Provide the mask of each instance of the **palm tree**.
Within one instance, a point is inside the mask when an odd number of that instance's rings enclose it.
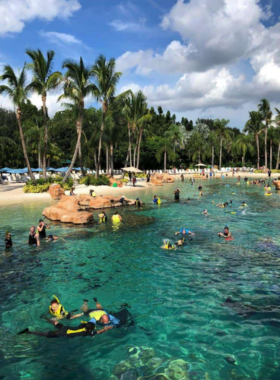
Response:
[[[42,149],[44,146],[44,134],[43,127],[38,126],[38,121],[36,117],[35,118],[35,123],[32,121],[28,121],[28,123],[23,123],[23,128],[25,132],[25,135],[26,141],[28,145],[32,145],[33,143],[33,150],[37,152],[38,156],[38,167],[41,168],[42,166],[41,153]],[[35,143],[35,148],[34,146]]]
[[[262,114],[258,111],[251,111],[253,112],[249,112],[250,118],[247,122],[246,121],[245,127],[243,132],[247,132],[252,134],[254,137],[256,145],[257,153],[257,169],[259,169],[260,154],[259,145],[259,137],[260,133],[264,131],[264,126],[262,122],[263,118]]]
[[[67,70],[64,77],[64,94],[59,97],[59,100],[65,99],[69,99],[73,103],[75,108],[77,111],[77,120],[76,124],[77,134],[77,142],[70,166],[68,170],[63,179],[63,183],[65,183],[69,176],[72,170],[77,157],[78,151],[80,147],[81,143],[82,130],[83,126],[84,113],[85,97],[89,95],[93,95],[97,89],[95,85],[90,81],[92,77],[92,73],[90,69],[85,67],[82,57],[80,57],[79,63],[67,60],[63,63],[63,68],[66,68]]]
[[[276,170],[280,169],[279,168],[280,152],[280,120],[280,110],[277,108],[275,108],[275,109],[277,113],[275,120],[276,123],[278,127],[277,127],[276,131],[276,135],[278,143],[278,150],[277,155]]]
[[[101,153],[103,133],[105,125],[106,114],[110,103],[114,97],[116,89],[117,84],[122,74],[115,71],[116,64],[115,59],[111,58],[108,62],[103,55],[100,55],[90,72],[90,73],[94,75],[96,80],[96,85],[94,90],[94,94],[97,100],[101,102],[103,114],[102,115],[102,121],[100,131],[98,151],[98,161],[96,173],[96,177],[98,177],[101,164]]]
[[[219,168],[221,171],[222,162],[223,142],[225,141],[230,142],[232,138],[232,134],[228,127],[227,127],[230,121],[229,120],[221,119],[223,120],[217,119],[214,122],[214,127],[216,131],[219,138],[220,144],[219,163]]]
[[[28,88],[33,91],[40,95],[42,99],[44,120],[44,134],[43,157],[43,175],[46,180],[46,162],[48,139],[48,119],[46,102],[47,98],[47,93],[57,87],[61,81],[63,75],[59,72],[53,72],[52,68],[54,56],[55,55],[54,51],[47,51],[47,57],[45,57],[40,49],[34,50],[27,49],[26,52],[33,61],[27,65],[27,68],[31,70],[33,75],[32,81],[29,85]]]
[[[246,161],[245,160],[247,152],[248,152],[251,154],[255,153],[254,152],[254,148],[252,139],[252,135],[239,134],[233,144],[233,151],[235,151],[238,155],[241,154],[242,156],[242,162],[244,165]]]
[[[208,142],[210,144],[211,148],[211,163],[212,169],[214,168],[215,158],[215,148],[219,146],[219,143],[217,133],[216,135],[215,131],[211,131],[209,135]]]
[[[270,108],[270,104],[268,100],[267,99],[263,99],[262,98],[261,103],[258,104],[259,111],[262,116],[263,120],[265,123],[265,130],[264,128],[265,134],[265,167],[266,169],[268,164],[267,155],[267,136],[269,124],[271,123],[272,113],[271,109]]]
[[[174,161],[176,157],[176,146],[182,146],[183,139],[183,135],[180,126],[173,124],[171,124],[168,129],[164,134],[164,136],[161,140],[160,143],[160,147],[156,155],[158,162],[162,161],[161,160],[162,153],[164,153],[164,171],[166,171],[167,161],[167,155],[171,161]]]
[[[8,85],[0,85],[0,94],[5,93],[9,96],[16,108],[16,116],[18,124],[21,141],[23,150],[23,154],[25,159],[29,174],[30,178],[34,181],[34,177],[30,166],[29,159],[27,153],[25,141],[21,121],[21,107],[27,97],[28,91],[26,84],[26,69],[25,65],[21,71],[20,71],[18,77],[14,72],[13,68],[9,65],[5,65],[3,70],[3,74],[0,76],[0,80],[7,81]]]

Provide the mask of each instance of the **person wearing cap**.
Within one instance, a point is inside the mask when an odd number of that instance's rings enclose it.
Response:
[[[45,223],[41,218],[39,221],[39,224],[37,228],[37,234],[39,235],[39,239],[45,239],[47,237],[46,234],[46,229],[47,229],[51,228],[46,224]]]
[[[122,196],[119,201],[123,206],[125,201],[125,196]]]
[[[136,207],[140,208],[142,205],[142,203],[139,198],[136,198],[135,204],[135,208]]]

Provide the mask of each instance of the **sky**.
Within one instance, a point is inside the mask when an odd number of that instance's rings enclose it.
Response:
[[[67,59],[78,60],[81,55],[86,64],[92,66],[99,54],[115,58],[117,70],[123,73],[118,88],[119,93],[129,88],[135,91],[142,90],[147,97],[149,105],[155,107],[161,106],[165,112],[169,110],[177,115],[177,121],[183,116],[194,121],[198,118],[223,118],[230,119],[230,126],[242,129],[248,118],[248,112],[257,109],[257,105],[262,98],[267,98],[273,107],[280,107],[280,0],[131,0],[127,1],[109,0],[0,0],[0,71],[4,64],[9,64],[16,70],[23,67],[24,62],[29,62],[29,58],[25,53],[25,49],[55,50],[54,70],[62,70],[62,62]],[[49,94],[47,102],[50,115],[61,109],[61,105],[57,102],[58,91]],[[0,106],[13,108],[8,98],[0,95]],[[30,100],[40,108],[40,98],[33,93]],[[87,99],[86,106],[97,106],[93,99]]]

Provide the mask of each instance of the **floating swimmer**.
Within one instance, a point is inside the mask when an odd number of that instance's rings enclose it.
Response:
[[[181,235],[186,235],[190,234],[191,235],[195,235],[195,233],[185,228],[183,228],[179,231],[174,233],[176,234],[174,235],[183,234]]]
[[[176,249],[175,245],[170,242],[171,241],[165,240],[164,241],[164,245],[160,247],[163,249],[171,250]]]
[[[240,208],[244,207],[248,207],[248,206],[244,200],[240,206]]]
[[[161,202],[160,198],[155,195],[154,195],[153,199],[153,203],[159,205],[161,204]]]
[[[202,215],[208,215],[208,213],[207,209],[204,209],[203,213],[202,211]]]
[[[49,321],[58,320],[65,318],[68,319],[72,319],[80,317],[82,314],[73,315],[69,312],[66,311],[63,306],[60,302],[58,298],[54,295],[53,294],[53,298],[50,304],[49,309],[49,313],[55,318],[53,318],[50,320],[48,318],[44,318],[47,319]]]
[[[185,238],[181,238],[183,239],[179,239],[176,243],[175,241],[175,245],[179,246],[183,246],[185,242]]]

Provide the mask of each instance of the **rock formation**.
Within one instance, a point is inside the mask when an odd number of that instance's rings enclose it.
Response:
[[[88,210],[108,209],[107,208],[123,206],[119,201],[121,197],[105,196],[100,196],[92,197],[89,195],[85,195],[67,196],[62,194],[63,190],[59,185],[55,185],[50,188],[50,195],[54,198],[60,197],[59,201],[56,205],[48,207],[44,209],[42,214],[51,220],[58,221],[65,223],[81,224],[85,224],[90,223],[93,219],[93,213]],[[134,205],[135,201],[125,198],[125,204],[130,205]]]
[[[275,180],[277,181],[273,181],[273,185],[275,186],[276,190],[280,190],[280,180]]]
[[[156,173],[151,175],[151,179],[150,181],[152,185],[159,186],[163,186],[163,183],[173,183],[175,180],[173,176],[166,173],[160,174]]]
[[[58,184],[51,184],[48,191],[50,195],[53,199],[60,199],[65,193],[64,189]]]

